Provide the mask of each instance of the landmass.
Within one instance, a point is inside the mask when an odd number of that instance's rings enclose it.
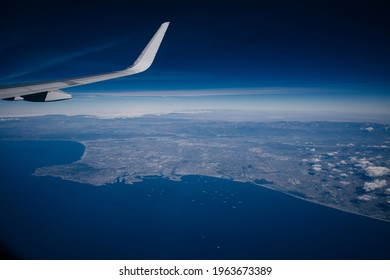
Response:
[[[390,221],[390,130],[387,124],[339,122],[297,122],[289,121],[273,122],[208,120],[189,116],[167,115],[168,116],[113,119],[100,119],[83,116],[75,117],[55,116],[3,121],[0,126],[2,133],[1,139],[22,139],[70,140],[80,142],[86,147],[81,159],[73,163],[39,168],[34,172],[34,176],[52,176],[97,186],[106,186],[118,182],[129,184],[140,181],[149,176],[160,176],[173,180],[178,180],[185,175],[198,175],[222,178],[240,182],[245,182],[283,192],[298,198],[341,210],[383,220]],[[10,124],[18,123],[17,129]]]

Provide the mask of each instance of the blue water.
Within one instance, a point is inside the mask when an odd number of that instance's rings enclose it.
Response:
[[[79,159],[83,152],[83,146],[74,142],[48,141],[0,142],[1,185],[0,190],[0,244],[5,252],[2,256],[26,259],[390,259],[390,223],[343,212],[297,199],[281,193],[248,184],[200,176],[186,176],[180,183],[158,178],[148,178],[144,182],[128,185],[119,183],[102,187],[96,187],[49,177],[35,177],[31,175],[37,167],[71,162]]]

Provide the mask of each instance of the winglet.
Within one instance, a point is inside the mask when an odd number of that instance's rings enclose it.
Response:
[[[150,67],[153,62],[160,45],[162,41],[166,31],[169,25],[169,22],[164,22],[160,27],[155,34],[141,53],[134,63],[134,64],[129,67],[125,70],[133,73],[137,73],[142,72],[146,70]]]

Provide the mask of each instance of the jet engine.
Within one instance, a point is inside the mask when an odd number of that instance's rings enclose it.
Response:
[[[14,101],[23,100],[33,102],[47,102],[58,101],[70,99],[73,97],[71,95],[60,90],[53,90],[55,91],[50,91],[37,93],[33,94],[14,97],[3,99],[5,100]]]

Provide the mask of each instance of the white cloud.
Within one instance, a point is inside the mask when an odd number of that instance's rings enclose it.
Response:
[[[384,191],[388,194],[390,194],[390,188],[388,188]]]
[[[361,195],[356,198],[363,201],[369,201],[373,199],[374,198],[370,195],[366,194],[362,195]]]
[[[374,189],[382,188],[387,185],[387,181],[385,180],[383,180],[375,179],[374,182],[365,182],[364,185],[364,190],[368,192],[369,191],[376,190]]]
[[[372,163],[365,158],[363,158],[359,160],[359,163],[362,165],[372,165]]]
[[[3,121],[10,121],[19,120],[19,118],[5,117],[7,118],[0,118],[0,122]]]
[[[322,170],[321,167],[322,167],[321,164],[314,164],[313,166],[313,170],[316,171],[321,171]]]
[[[352,143],[345,144],[337,143],[336,146],[347,147],[353,147],[356,145]]]
[[[334,156],[338,154],[338,152],[328,152],[327,155],[330,156]]]
[[[372,127],[368,127],[366,128],[362,128],[362,130],[365,130],[369,132],[373,131],[375,129]]]
[[[344,160],[342,160],[341,159],[340,164],[345,165],[348,163]]]
[[[361,158],[361,159],[354,158],[354,162],[355,161],[359,162],[355,165],[364,169],[369,166],[372,166],[373,165],[370,161],[365,158]]]
[[[389,148],[389,146],[385,145],[369,145],[366,147],[373,148],[381,148],[386,149],[384,148]]]
[[[369,166],[365,168],[365,170],[368,176],[373,177],[379,177],[384,176],[390,174],[390,169],[386,167],[373,166]]]

